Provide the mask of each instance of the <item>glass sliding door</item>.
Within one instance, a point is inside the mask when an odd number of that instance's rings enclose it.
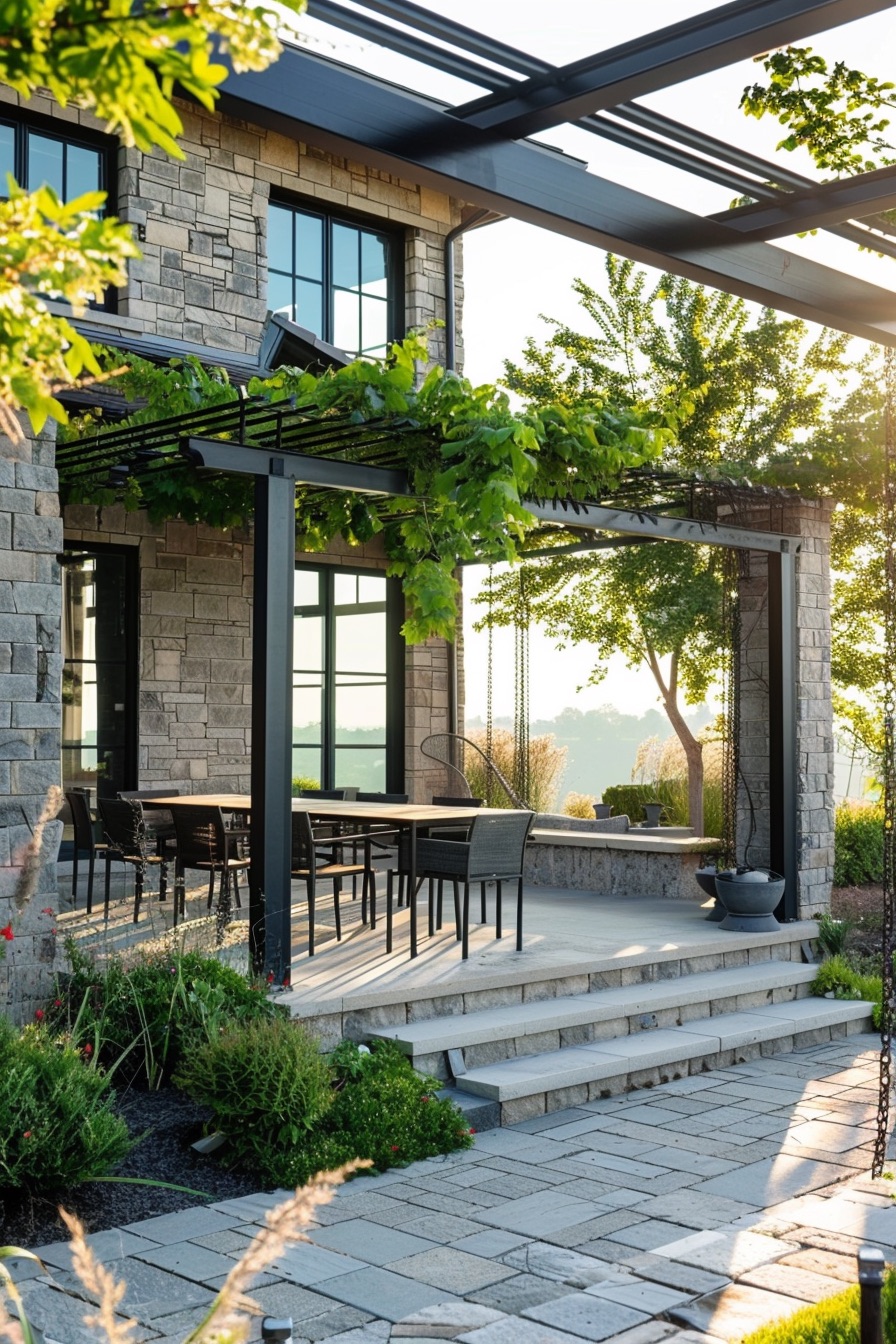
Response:
[[[137,734],[137,548],[92,547],[64,553],[62,564],[63,600],[62,754],[63,788],[88,788],[94,796],[114,796],[118,790],[135,786]]]
[[[296,570],[295,638],[293,708],[293,776],[315,781],[323,788],[354,786],[365,791],[401,790],[403,777],[403,644],[400,637],[401,599],[399,587],[381,573],[305,567]]]

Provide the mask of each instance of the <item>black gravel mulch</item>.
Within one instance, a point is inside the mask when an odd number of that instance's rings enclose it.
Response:
[[[168,1089],[155,1092],[127,1091],[117,1103],[133,1137],[144,1136],[114,1172],[116,1176],[161,1180],[190,1188],[210,1197],[135,1184],[89,1182],[58,1194],[57,1198],[30,1198],[17,1191],[0,1201],[0,1244],[34,1248],[68,1238],[58,1215],[58,1204],[80,1217],[88,1232],[96,1232],[205,1203],[251,1194],[261,1189],[259,1178],[228,1170],[213,1156],[202,1156],[193,1151],[190,1145],[202,1136],[209,1113],[180,1092]]]

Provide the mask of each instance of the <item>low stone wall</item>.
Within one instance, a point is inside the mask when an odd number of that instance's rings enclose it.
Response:
[[[605,895],[641,896],[702,901],[706,899],[697,884],[694,874],[706,854],[718,849],[718,840],[669,840],[626,833],[570,831],[566,832],[536,827],[527,846],[525,879],[535,885],[593,891]]]

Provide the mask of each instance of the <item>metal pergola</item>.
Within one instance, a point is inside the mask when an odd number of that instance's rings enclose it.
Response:
[[[896,0],[737,0],[559,68],[407,0],[308,0],[309,15],[419,62],[424,88],[427,69],[447,73],[483,90],[482,97],[453,106],[329,59],[303,46],[289,47],[271,69],[229,78],[222,91],[221,108],[234,116],[446,193],[478,211],[518,218],[638,261],[885,345],[896,344],[896,301],[890,290],[769,245],[768,240],[819,228],[896,258],[896,227],[879,213],[896,206],[896,169],[889,168],[823,184],[669,118],[639,101],[650,94],[767,50],[891,8]],[[566,122],[644,155],[646,171],[654,159],[747,195],[757,203],[703,217],[587,171],[582,162],[526,137]]]
[[[280,984],[289,983],[291,960],[291,766],[296,487],[325,494],[335,489],[406,502],[407,513],[419,511],[426,503],[414,495],[403,464],[403,445],[425,433],[412,423],[358,422],[356,417],[243,399],[226,405],[59,445],[57,461],[62,499],[93,483],[121,492],[129,481],[145,482],[157,473],[199,471],[243,475],[254,481],[255,564],[253,581],[251,790],[253,813],[250,894],[250,948],[254,968]],[[537,554],[541,531],[553,553],[665,541],[760,551],[769,557],[770,863],[787,878],[784,917],[796,916],[797,852],[795,563],[800,539],[715,522],[718,487],[661,471],[629,471],[603,500],[527,500],[524,504],[540,526],[532,533],[531,553]],[[429,431],[435,451],[441,441]]]

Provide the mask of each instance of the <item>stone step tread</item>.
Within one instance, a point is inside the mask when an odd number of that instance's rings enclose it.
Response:
[[[395,1041],[410,1054],[422,1054],[627,1017],[710,1001],[811,983],[817,972],[817,965],[773,961],[755,965],[687,975],[671,979],[599,990],[589,993],[514,1004],[452,1016],[442,1016],[394,1026],[371,1028],[370,1035]]]
[[[799,1032],[870,1019],[872,1006],[869,1002],[809,998],[692,1021],[681,1027],[651,1030],[526,1057],[513,1058],[470,1070],[454,1080],[457,1088],[502,1102],[654,1067],[670,1065],[752,1044],[790,1037]]]

